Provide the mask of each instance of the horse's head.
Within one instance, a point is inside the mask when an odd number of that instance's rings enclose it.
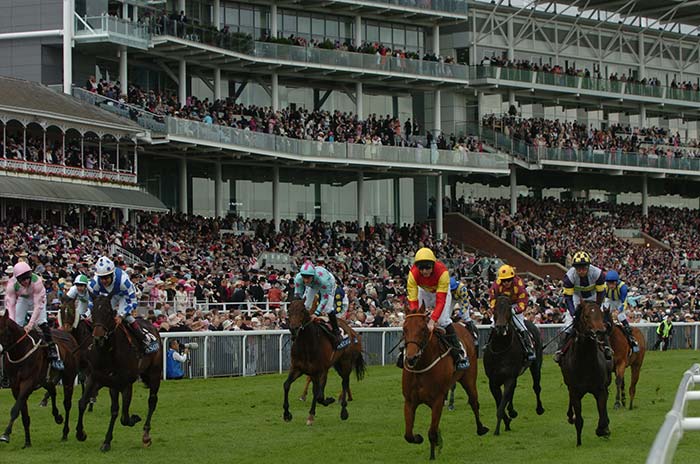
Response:
[[[510,324],[512,317],[511,301],[509,297],[505,295],[497,296],[493,314],[494,330],[496,335],[503,336],[508,333]]]
[[[73,329],[73,320],[74,322],[76,308],[75,307],[75,300],[70,298],[64,297],[61,299],[60,314],[62,323],[61,326],[61,330],[70,333]]]
[[[588,336],[596,336],[605,332],[606,328],[604,320],[604,312],[596,302],[586,301],[582,301],[578,308],[578,316],[576,329],[580,334]]]
[[[116,314],[112,307],[110,298],[105,296],[96,296],[93,300],[92,318],[93,322],[93,329],[92,334],[97,347],[101,347],[105,346],[107,339],[114,330],[116,324],[114,319]]]
[[[299,333],[310,320],[309,312],[307,311],[303,300],[295,300],[289,304],[287,312],[289,328],[293,339],[295,339]]]
[[[404,362],[410,368],[415,367],[423,353],[424,350],[427,345],[431,335],[427,324],[428,318],[423,305],[420,310],[407,314],[403,325],[404,355]]]

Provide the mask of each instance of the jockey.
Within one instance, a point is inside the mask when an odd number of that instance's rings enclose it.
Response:
[[[504,263],[498,270],[497,277],[489,290],[489,307],[494,311],[497,297],[503,295],[509,297],[511,304],[514,325],[519,335],[520,340],[528,360],[533,362],[536,358],[530,335],[525,324],[524,313],[527,307],[528,297],[523,279],[515,275],[514,268]]]
[[[410,310],[416,311],[422,303],[426,308],[434,308],[428,320],[428,328],[431,332],[436,324],[445,330],[447,340],[452,346],[452,354],[458,370],[463,370],[469,368],[469,360],[462,351],[460,342],[453,325],[451,317],[452,295],[450,291],[450,279],[447,267],[437,260],[432,250],[428,248],[421,248],[415,255],[414,264],[411,268],[407,280],[407,296]]]
[[[618,312],[617,320],[622,324],[624,332],[629,342],[633,352],[639,352],[639,346],[632,333],[632,329],[626,317],[627,298],[628,292],[628,286],[620,280],[618,273],[614,270],[608,270],[605,276],[606,287],[605,292],[605,301],[602,306],[607,312],[615,308]]]
[[[87,288],[89,281],[88,276],[81,274],[74,279],[73,285],[69,290],[66,295],[70,299],[75,300],[75,310],[74,321],[71,327],[76,328],[81,317],[87,318],[90,317],[90,312],[89,308],[90,300]]]
[[[319,297],[319,302],[312,316],[314,318],[318,317],[323,313],[327,315],[336,339],[337,350],[342,348],[340,337],[340,332],[336,316],[336,307],[334,303],[336,294],[336,281],[334,277],[328,270],[321,266],[314,266],[308,259],[302,266],[300,272],[294,277],[294,294],[295,298],[305,298],[305,307],[310,310],[317,294]]]
[[[92,299],[98,296],[105,296],[110,298],[112,308],[117,309],[120,322],[123,317],[135,336],[141,342],[145,354],[151,354],[157,352],[159,348],[158,341],[147,336],[130,313],[137,307],[137,302],[135,289],[128,276],[108,258],[103,256],[99,258],[95,267],[95,275],[88,285],[88,289],[91,300],[88,306],[90,312],[93,307]]]
[[[603,271],[598,267],[591,265],[590,255],[584,251],[578,251],[573,258],[573,266],[568,270],[563,279],[564,291],[564,298],[569,316],[575,319],[576,315],[576,309],[582,301],[595,301],[598,305],[602,304],[605,293],[605,283]],[[572,322],[564,329],[565,335],[560,342],[558,349],[553,358],[558,363],[561,357],[564,348],[574,334],[574,323]],[[605,349],[606,358],[612,359],[612,351],[606,342]]]
[[[27,262],[18,262],[13,269],[13,277],[8,281],[5,296],[5,310],[9,312],[9,317],[20,326],[24,327],[25,332],[30,332],[36,325],[40,328],[44,343],[48,346],[48,359],[54,369],[63,370],[64,366],[59,357],[57,348],[52,339],[50,327],[47,321],[46,302],[46,291],[41,277],[33,272]],[[32,314],[28,324],[26,320],[30,310]]]
[[[458,314],[460,319],[464,322],[466,326],[471,332],[474,338],[474,344],[477,348],[479,344],[478,339],[478,331],[474,322],[471,318],[470,303],[470,297],[468,287],[453,277],[450,280],[450,290],[453,298],[460,306]]]

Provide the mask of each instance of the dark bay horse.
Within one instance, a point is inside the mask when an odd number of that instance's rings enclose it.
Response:
[[[338,351],[319,323],[312,320],[302,300],[295,300],[288,306],[288,318],[290,330],[292,335],[291,360],[290,370],[284,385],[284,421],[292,421],[292,415],[289,410],[289,391],[292,383],[303,374],[310,376],[313,384],[313,396],[311,406],[307,420],[307,425],[312,425],[315,419],[316,403],[327,406],[336,400],[331,397],[325,398],[325,387],[329,370],[332,366],[342,379],[342,391],[340,397],[341,409],[340,418],[345,421],[348,417],[347,402],[350,390],[350,377],[354,368],[358,380],[362,379],[365,373],[365,363],[362,353],[361,337],[342,320],[338,321],[339,325],[351,338],[350,346]]]
[[[32,392],[42,386],[46,389],[52,401],[52,413],[57,424],[63,423],[62,440],[66,440],[69,432],[69,421],[72,404],[73,386],[78,370],[77,344],[71,335],[52,329],[52,335],[64,364],[64,370],[59,372],[49,371],[50,365],[45,347],[41,342],[41,337],[35,330],[29,333],[9,318],[9,314],[6,310],[0,318],[0,352],[4,352],[4,365],[15,401],[10,414],[10,421],[0,441],[9,442],[14,422],[21,413],[25,434],[25,448],[31,446],[30,427],[30,417],[28,411],[27,401]],[[56,385],[59,380],[63,385],[65,418],[60,415],[56,406]]]
[[[483,364],[485,372],[489,380],[489,386],[497,407],[497,423],[494,435],[500,435],[501,420],[505,423],[505,431],[510,431],[510,421],[518,416],[513,405],[513,398],[517,384],[517,379],[529,367],[533,380],[533,389],[537,400],[536,412],[539,416],[545,412],[540,397],[541,387],[540,383],[543,354],[542,343],[539,331],[532,322],[526,320],[525,324],[532,337],[536,359],[532,362],[528,361],[518,333],[514,324],[510,298],[506,296],[498,296],[494,311],[494,327],[491,332],[489,341],[484,352]]]
[[[610,338],[610,343],[614,353],[613,360],[616,378],[616,400],[614,406],[615,409],[624,408],[626,404],[624,375],[627,367],[631,367],[631,377],[629,389],[629,410],[633,409],[633,403],[636,392],[636,385],[639,379],[641,368],[644,360],[646,348],[646,342],[643,334],[637,327],[632,327],[632,333],[638,344],[639,350],[637,353],[631,351],[631,347],[623,330],[620,326],[614,325]]]
[[[450,350],[450,346],[437,335],[437,329],[431,332],[428,328],[428,316],[422,307],[418,312],[413,312],[407,315],[403,326],[404,354],[404,366],[402,376],[402,388],[404,399],[405,432],[404,437],[408,443],[419,444],[423,442],[423,436],[413,433],[416,409],[419,405],[424,404],[431,408],[432,413],[429,431],[430,449],[430,460],[435,459],[435,448],[441,445],[441,437],[439,431],[439,425],[446,395],[455,382],[459,382],[467,394],[476,422],[478,435],[485,435],[489,429],[482,424],[479,414],[478,392],[476,387],[477,369],[477,356],[472,337],[468,330],[459,324],[454,326],[457,335],[467,351],[470,366],[467,370],[457,371]]]
[[[84,412],[91,397],[95,396],[100,388],[104,386],[109,387],[111,400],[111,414],[109,426],[101,450],[110,451],[115,422],[119,412],[119,395],[122,395],[122,406],[121,425],[132,427],[142,419],[137,415],[130,415],[129,411],[134,383],[140,378],[149,390],[147,419],[144,424],[142,442],[145,448],[152,444],[150,433],[152,416],[157,406],[159,389],[162,373],[162,345],[156,353],[142,355],[140,344],[122,323],[115,321],[116,312],[112,308],[110,298],[98,295],[94,300],[94,306],[92,311],[93,327],[92,333],[94,340],[88,347],[86,356],[89,366],[89,374],[86,381],[85,390],[79,402],[79,415],[76,435],[79,441],[83,441],[87,438],[83,423]],[[149,331],[160,340],[156,331],[147,321],[139,320],[141,327]]]
[[[599,418],[596,435],[600,437],[610,437],[609,420],[607,410],[608,390],[611,380],[611,362],[606,361],[602,347],[604,342],[603,338],[606,332],[603,310],[594,302],[584,301],[578,306],[574,326],[575,333],[571,345],[563,354],[560,361],[560,366],[564,381],[568,387],[569,393],[569,404],[567,414],[569,423],[575,424],[577,435],[577,446],[581,446],[581,434],[583,427],[583,420],[581,412],[581,398],[588,393],[592,394],[596,399]]]

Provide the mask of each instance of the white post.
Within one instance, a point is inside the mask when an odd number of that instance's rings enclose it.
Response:
[[[645,128],[647,123],[647,118],[646,105],[644,104],[640,104],[640,128]]]
[[[510,212],[511,216],[515,216],[517,212],[517,179],[516,168],[515,164],[511,164],[510,167]]]
[[[184,0],[178,0],[178,13],[181,11],[186,11],[186,1]]]
[[[274,3],[270,5],[270,36],[274,38],[278,37],[278,14],[277,5]]]
[[[124,2],[122,5],[122,19],[125,19],[123,20],[128,21],[129,17],[128,12],[128,3]]]
[[[360,121],[364,119],[363,100],[363,86],[362,82],[356,82],[356,111],[357,117]]]
[[[508,92],[508,98],[509,108],[508,108],[510,111],[510,107],[515,106],[517,107],[516,101],[515,92],[513,89],[509,89]]]
[[[214,183],[215,181],[214,200],[214,212],[215,218],[222,218],[222,210],[221,206],[222,200],[222,164],[220,159],[217,159],[215,163],[215,176]]]
[[[511,16],[507,21],[507,39],[508,43],[507,58],[509,60],[514,60],[514,36],[513,19]]]
[[[121,222],[122,224],[126,224],[128,223],[129,213],[129,209],[127,208],[122,208],[122,215]]]
[[[272,73],[271,78],[271,105],[274,111],[279,111],[279,94],[278,73]]]
[[[138,6],[136,5],[132,5],[132,21],[135,23],[137,23],[139,19],[138,16]]]
[[[187,97],[186,72],[186,62],[183,58],[179,62],[179,73],[178,77],[179,81],[178,88],[178,95],[180,106],[181,107],[185,106]],[[182,3],[184,4],[184,0]]]
[[[355,47],[361,47],[363,38],[362,35],[362,17],[358,14],[356,17],[355,15],[354,36],[354,41]]]
[[[638,79],[641,80],[646,77],[646,71],[645,64],[646,60],[645,55],[645,40],[643,31],[640,31],[638,41],[638,54],[639,70],[639,74]]]
[[[183,157],[180,159],[179,176],[180,183],[179,192],[179,198],[180,212],[187,215],[188,209],[188,182],[187,163],[187,159]]]
[[[220,100],[221,98],[221,69],[217,67],[214,71],[214,99],[216,100]]]
[[[440,27],[437,23],[433,27],[433,53],[437,56],[439,56],[440,52]]]
[[[443,198],[444,194],[442,173],[439,173],[437,177],[437,187],[436,210],[436,228],[435,230],[437,239],[442,239],[443,235]]]
[[[440,135],[441,131],[441,90],[435,90],[434,95],[434,135],[436,139]]]
[[[220,0],[214,0],[213,5],[213,26],[218,30],[222,29],[220,24],[221,22],[220,15]]]
[[[102,137],[100,136],[98,144],[98,170],[102,172]]]
[[[642,180],[642,213],[644,217],[648,217],[648,179],[646,175],[643,175]]]
[[[280,231],[281,218],[280,215],[280,202],[279,193],[280,175],[278,166],[274,166],[273,169],[272,201],[273,220],[276,233]]]
[[[72,94],[72,47],[74,23],[74,0],[63,0],[63,92],[66,94]]]
[[[128,54],[126,46],[122,45],[119,50],[119,73],[120,87],[121,95],[127,95],[128,91],[127,60],[127,56]]]
[[[357,219],[359,227],[363,227],[365,223],[365,215],[364,200],[365,196],[364,187],[364,176],[362,171],[359,171],[357,177]]]

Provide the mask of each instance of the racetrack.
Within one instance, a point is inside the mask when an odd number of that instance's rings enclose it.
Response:
[[[87,442],[80,443],[75,440],[77,400],[71,418],[70,440],[66,443],[59,442],[61,427],[54,424],[49,410],[37,407],[43,392],[35,392],[30,399],[33,448],[22,451],[23,435],[21,420],[16,421],[10,444],[0,444],[0,463],[137,463],[284,462],[336,462],[340,463],[423,462],[428,460],[429,444],[410,445],[403,440],[403,406],[400,372],[396,367],[369,367],[366,379],[358,383],[353,376],[351,384],[355,400],[349,404],[350,419],[346,422],[340,422],[338,404],[318,408],[315,426],[307,427],[305,421],[309,405],[297,400],[304,381],[300,378],[292,387],[291,411],[294,417],[290,424],[282,421],[283,375],[168,382],[163,383],[158,407],[153,422],[153,445],[149,450],[140,447],[141,423],[130,429],[117,424],[111,452],[105,455],[98,451],[108,423],[108,393],[102,389],[94,413],[86,413]],[[543,416],[536,416],[529,372],[521,376],[514,403],[519,415],[512,423],[513,430],[494,437],[495,409],[480,363],[479,385],[482,419],[492,432],[482,437],[476,436],[474,421],[463,391],[457,393],[457,411],[451,412],[445,408],[441,425],[445,445],[436,460],[444,462],[509,463],[587,463],[618,462],[628,464],[644,462],[652,442],[672,403],[683,372],[700,359],[700,352],[690,351],[648,352],[638,387],[635,410],[614,410],[614,379],[609,404],[611,439],[599,439],[594,434],[597,417],[592,397],[586,396],[583,407],[584,427],[582,448],[575,447],[575,428],[566,421],[567,393],[558,368],[547,355],[543,370],[543,401],[546,411]],[[675,463],[700,463],[700,432],[687,432],[676,453]],[[137,385],[131,411],[144,417],[146,409],[146,389]],[[11,405],[10,390],[0,390],[0,426],[4,429]],[[427,438],[429,410],[422,406],[418,411],[416,430]],[[337,394],[339,386],[338,376],[332,373],[327,393]],[[690,405],[689,414],[700,415],[700,405]]]

